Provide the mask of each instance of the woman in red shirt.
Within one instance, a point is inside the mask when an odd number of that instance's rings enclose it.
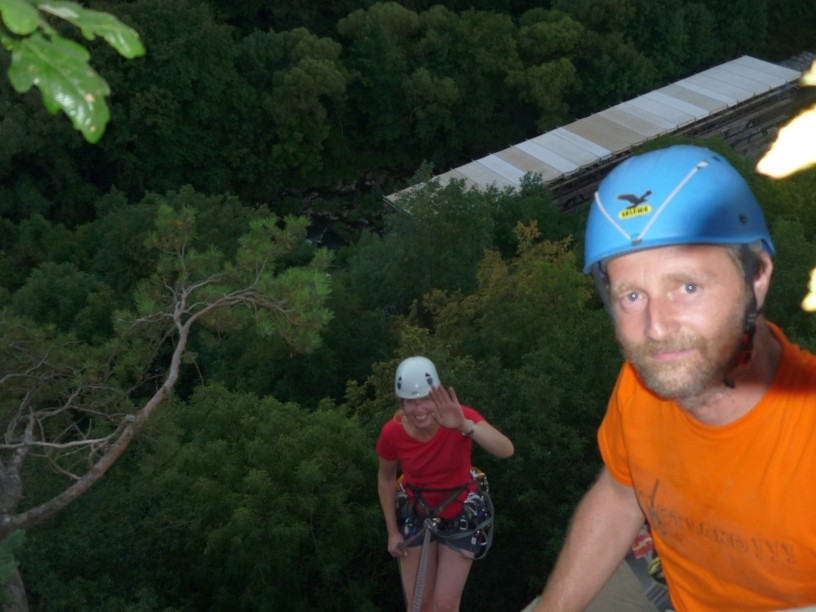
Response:
[[[453,388],[442,388],[434,365],[428,358],[416,356],[406,359],[398,366],[395,377],[395,392],[401,408],[383,427],[375,449],[379,455],[378,492],[388,532],[388,553],[400,560],[400,572],[408,610],[415,609],[414,598],[423,540],[418,534],[428,516],[440,519],[431,538],[423,580],[421,610],[457,611],[473,559],[482,544],[476,534],[472,537],[450,537],[473,526],[473,507],[481,503],[478,487],[471,473],[471,449],[474,442],[496,457],[509,458],[514,452],[513,442],[493,427],[476,410],[460,404]],[[395,484],[398,473],[402,474],[404,495],[398,496],[399,509],[395,503]]]

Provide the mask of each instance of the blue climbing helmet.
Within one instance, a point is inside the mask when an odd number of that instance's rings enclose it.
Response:
[[[584,272],[597,277],[605,260],[616,255],[662,246],[684,244],[745,244],[760,241],[767,252],[773,255],[774,249],[761,208],[746,182],[725,158],[705,148],[689,145],[676,145],[632,157],[618,165],[599,185],[590,211],[586,229]]]

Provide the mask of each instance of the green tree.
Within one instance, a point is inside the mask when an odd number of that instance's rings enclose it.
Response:
[[[349,263],[349,280],[371,308],[385,308],[392,313],[404,311],[413,301],[431,289],[441,287],[471,291],[475,286],[475,271],[485,249],[492,245],[493,234],[492,213],[498,199],[498,191],[493,191],[486,195],[475,190],[466,191],[460,183],[453,183],[443,188],[432,182],[408,194],[399,201],[404,209],[386,218],[386,232],[382,237],[372,234],[365,234]]]
[[[518,49],[524,67],[510,75],[509,82],[519,89],[522,98],[534,104],[540,113],[537,123],[538,130],[543,131],[565,123],[569,109],[568,102],[571,96],[580,90],[580,81],[573,60],[579,56],[585,32],[582,26],[568,15],[560,11],[548,11],[541,9],[535,9],[522,15],[518,37]]]
[[[352,75],[349,86],[349,107],[356,110],[351,116],[350,133],[354,149],[366,157],[362,160],[363,167],[378,168],[416,158],[403,149],[409,136],[409,125],[406,121],[409,111],[407,102],[402,96],[402,83],[413,73],[415,66],[410,54],[420,30],[419,15],[394,2],[376,3],[367,10],[357,10],[338,22],[337,30],[344,44],[345,65]]]
[[[133,296],[134,309],[115,315],[116,337],[102,344],[89,345],[50,326],[39,326],[4,309],[0,321],[4,341],[0,349],[0,407],[5,438],[0,446],[0,536],[36,525],[55,515],[96,484],[121,455],[178,383],[192,327],[199,323],[222,332],[254,324],[267,335],[283,337],[295,350],[309,351],[319,343],[319,331],[332,316],[323,306],[330,289],[325,269],[331,257],[320,249],[300,265],[288,265],[287,257],[305,244],[307,220],[300,218],[262,218],[252,220],[234,255],[228,259],[214,248],[195,249],[196,218],[193,209],[158,206],[155,231],[148,237],[148,246],[160,253],[153,273],[139,285]],[[68,477],[70,483],[36,498],[25,494],[24,477],[35,469],[50,469]]]
[[[301,27],[289,32],[254,32],[240,41],[234,49],[235,63],[241,66],[240,80],[233,95],[234,109],[230,127],[234,135],[225,151],[238,193],[244,201],[272,201],[278,198],[280,190],[333,187],[353,180],[359,167],[351,156],[343,134],[342,117],[346,106],[348,73],[342,62],[340,44],[328,38],[319,38]]]
[[[115,307],[115,298],[111,289],[92,275],[79,270],[72,263],[60,263],[46,262],[34,270],[23,287],[13,294],[12,309],[17,315],[29,317],[38,325],[53,325],[63,332],[68,333],[73,331],[81,341],[97,344],[106,341],[112,334],[111,315]]]
[[[235,29],[219,21],[208,4],[186,0],[169,3],[156,0],[139,0],[131,3],[109,2],[101,5],[111,7],[139,29],[150,52],[143,61],[123,63],[110,54],[100,54],[112,87],[117,93],[111,132],[91,153],[94,164],[87,172],[105,193],[114,185],[134,201],[146,191],[162,193],[190,184],[199,191],[207,193],[233,193],[229,167],[224,152],[232,137],[235,95],[240,95],[238,69],[234,59]]]
[[[34,574],[32,600],[48,610],[80,609],[99,612],[154,599],[154,606],[141,609],[228,610],[374,610],[380,592],[381,520],[371,476],[376,470],[372,444],[357,422],[328,403],[313,409],[249,394],[230,393],[219,385],[201,385],[187,401],[175,401],[150,424],[150,439],[142,439],[136,455],[129,454],[98,487],[50,524],[32,534],[35,548],[24,560]],[[83,541],[83,563],[76,564],[76,546]]]

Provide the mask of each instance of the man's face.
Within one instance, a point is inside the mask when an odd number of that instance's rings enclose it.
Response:
[[[693,398],[712,388],[722,389],[724,379],[732,367],[742,334],[745,311],[750,297],[741,271],[725,248],[711,245],[683,245],[654,248],[620,256],[610,261],[607,268],[610,285],[610,298],[617,336],[626,357],[633,365],[646,386],[662,397],[674,399]]]

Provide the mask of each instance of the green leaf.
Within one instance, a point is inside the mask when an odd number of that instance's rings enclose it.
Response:
[[[35,31],[39,26],[41,22],[40,16],[38,12],[30,3],[25,0],[0,0],[0,13],[3,22],[8,29],[12,32],[19,35],[28,35]]]
[[[12,61],[8,73],[12,86],[20,93],[25,93],[34,85],[41,90],[44,105],[53,115],[60,109],[68,115],[76,129],[80,131],[88,142],[94,143],[102,136],[109,117],[109,111],[104,97],[111,92],[107,83],[89,64],[90,55],[87,50],[74,42],[59,37],[49,40],[36,32],[28,38],[15,43],[12,51]]]
[[[86,9],[73,2],[54,1],[38,4],[40,10],[65,20],[80,28],[84,37],[89,40],[93,40],[97,36],[101,36],[123,56],[129,59],[139,56],[144,55],[145,51],[137,32],[124,24],[114,16],[103,12]]]

